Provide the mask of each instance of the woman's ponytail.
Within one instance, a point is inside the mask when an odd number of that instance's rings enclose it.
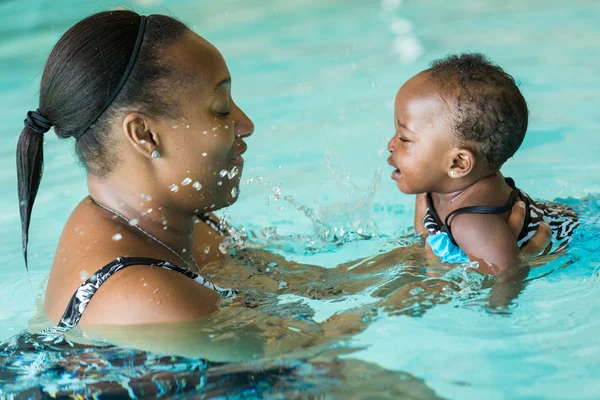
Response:
[[[25,126],[18,140],[16,157],[17,163],[18,192],[22,234],[22,247],[26,268],[28,268],[27,254],[28,234],[33,206],[39,187],[43,172],[43,150],[44,134],[51,128],[52,124],[42,115],[39,110],[29,112],[27,118],[24,122]]]

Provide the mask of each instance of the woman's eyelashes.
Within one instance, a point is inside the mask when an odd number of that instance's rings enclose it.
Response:
[[[406,143],[410,141],[408,140],[403,137],[399,135],[398,134],[398,139],[402,142]]]

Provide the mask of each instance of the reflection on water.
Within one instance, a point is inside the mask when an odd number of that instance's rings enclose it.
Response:
[[[282,398],[289,399],[325,396],[336,398],[363,398],[371,396],[394,399],[399,398],[434,399],[438,396],[420,380],[406,373],[387,371],[377,365],[355,360],[321,355],[311,361],[295,358],[264,360],[250,362],[225,364],[178,356],[167,356],[154,353],[113,346],[103,346],[69,345],[64,342],[59,345],[48,345],[35,335],[24,333],[3,343],[0,349],[0,396],[7,397],[15,395],[21,398],[67,398],[78,397],[95,398],[99,396],[103,398],[152,398],[185,394],[187,398]],[[380,391],[385,387],[385,395]]]

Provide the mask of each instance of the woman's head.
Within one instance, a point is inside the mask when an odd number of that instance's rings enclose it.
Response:
[[[231,160],[246,149],[241,138],[253,132],[252,123],[231,100],[229,72],[221,55],[214,47],[173,18],[161,15],[152,15],[144,19],[132,11],[114,11],[95,14],[77,23],[62,36],[49,56],[41,82],[39,113],[53,125],[60,138],[76,137],[76,153],[87,170],[95,179],[155,187],[154,195],[162,196],[166,205],[191,213],[224,206],[236,200],[231,191],[239,185],[239,175],[231,179],[219,175],[221,170],[241,169],[241,160]],[[19,140],[17,155],[24,252],[26,257],[27,234],[31,211],[41,177],[43,158],[43,134],[32,130],[33,125],[27,123]]]
[[[526,103],[513,78],[482,55],[476,53],[450,56],[433,62],[431,68],[413,77],[403,85],[396,96],[395,109],[396,134],[387,146],[392,154],[388,162],[397,168],[393,176],[402,192],[413,193],[452,191],[458,181],[464,178],[477,179],[499,170],[506,160],[514,155],[524,139],[528,121],[528,111]]]

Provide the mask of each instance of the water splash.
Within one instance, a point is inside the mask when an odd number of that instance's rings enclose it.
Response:
[[[336,155],[326,154],[326,168],[335,180],[337,187],[345,200],[325,205],[319,205],[315,208],[308,207],[295,200],[292,196],[283,194],[281,184],[272,186],[272,193],[265,197],[269,206],[272,200],[276,201],[283,200],[311,221],[313,230],[309,235],[279,235],[276,227],[269,227],[254,231],[249,229],[246,233],[251,241],[259,243],[266,248],[275,249],[298,254],[310,254],[333,251],[340,246],[353,241],[369,239],[378,236],[372,204],[375,196],[381,187],[381,170],[376,168],[368,188],[361,188],[352,181],[348,172],[341,164]],[[254,179],[247,179],[246,184],[255,183],[270,186],[272,185],[260,176]],[[278,206],[279,211],[283,208]]]

